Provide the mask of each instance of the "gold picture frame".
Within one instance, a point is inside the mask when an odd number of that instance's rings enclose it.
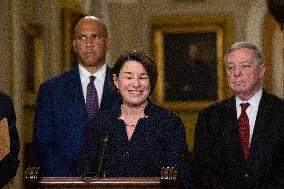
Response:
[[[60,13],[61,11],[61,30],[62,28],[61,36],[62,40],[61,45],[62,43],[61,53],[61,57],[63,65],[62,64],[62,69],[61,71],[63,72],[77,65],[76,56],[73,50],[73,45],[72,45],[75,26],[78,21],[83,17],[86,16],[83,12],[83,10],[80,4],[80,3],[72,1],[73,0],[59,0],[61,8]]]
[[[156,87],[153,96],[155,102],[160,105],[166,108],[178,111],[183,110],[200,110],[212,103],[224,99],[226,95],[225,88],[225,76],[223,62],[224,51],[231,43],[233,36],[233,21],[232,16],[221,14],[213,15],[192,15],[170,16],[163,16],[151,17],[149,22],[151,33],[151,51],[157,65],[158,71],[158,77]],[[192,66],[186,62],[182,57],[189,57],[186,50],[190,51],[189,45],[200,49],[198,50],[203,52],[202,57],[205,61],[204,66],[199,66],[202,64],[196,64],[201,71],[196,71],[196,77],[193,77],[194,73],[189,71],[194,69],[189,67]]]

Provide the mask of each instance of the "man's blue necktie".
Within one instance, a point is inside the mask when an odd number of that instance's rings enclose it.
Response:
[[[93,117],[95,113],[99,111],[98,98],[96,89],[94,84],[94,80],[97,78],[94,76],[90,76],[90,81],[87,87],[86,103],[88,115],[90,119],[91,118]]]

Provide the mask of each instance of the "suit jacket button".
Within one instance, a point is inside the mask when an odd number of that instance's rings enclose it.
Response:
[[[124,156],[127,157],[129,157],[129,153],[130,152],[126,151]]]

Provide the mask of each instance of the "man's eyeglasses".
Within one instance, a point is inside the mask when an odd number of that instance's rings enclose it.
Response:
[[[78,36],[74,39],[77,41],[81,42],[90,40],[93,41],[97,39],[101,39],[106,37],[106,35],[102,33],[95,33],[90,36],[85,35],[81,34],[77,35]]]

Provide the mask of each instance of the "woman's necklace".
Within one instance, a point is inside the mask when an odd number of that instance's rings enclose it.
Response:
[[[137,124],[137,122],[134,124],[130,124],[125,122],[126,121],[124,118],[124,120],[125,126],[131,128],[135,128]],[[125,110],[123,106],[121,104],[121,111],[122,113],[126,111]],[[138,117],[137,121],[142,117],[140,115],[139,118]],[[129,121],[131,122],[129,123],[133,122],[132,123],[136,121],[131,120],[133,121]],[[143,109],[143,114],[144,112],[144,107]],[[145,115],[142,116],[145,117]]]
[[[133,125],[127,124],[125,122],[125,126],[130,127],[136,127],[136,124],[131,124]]]

